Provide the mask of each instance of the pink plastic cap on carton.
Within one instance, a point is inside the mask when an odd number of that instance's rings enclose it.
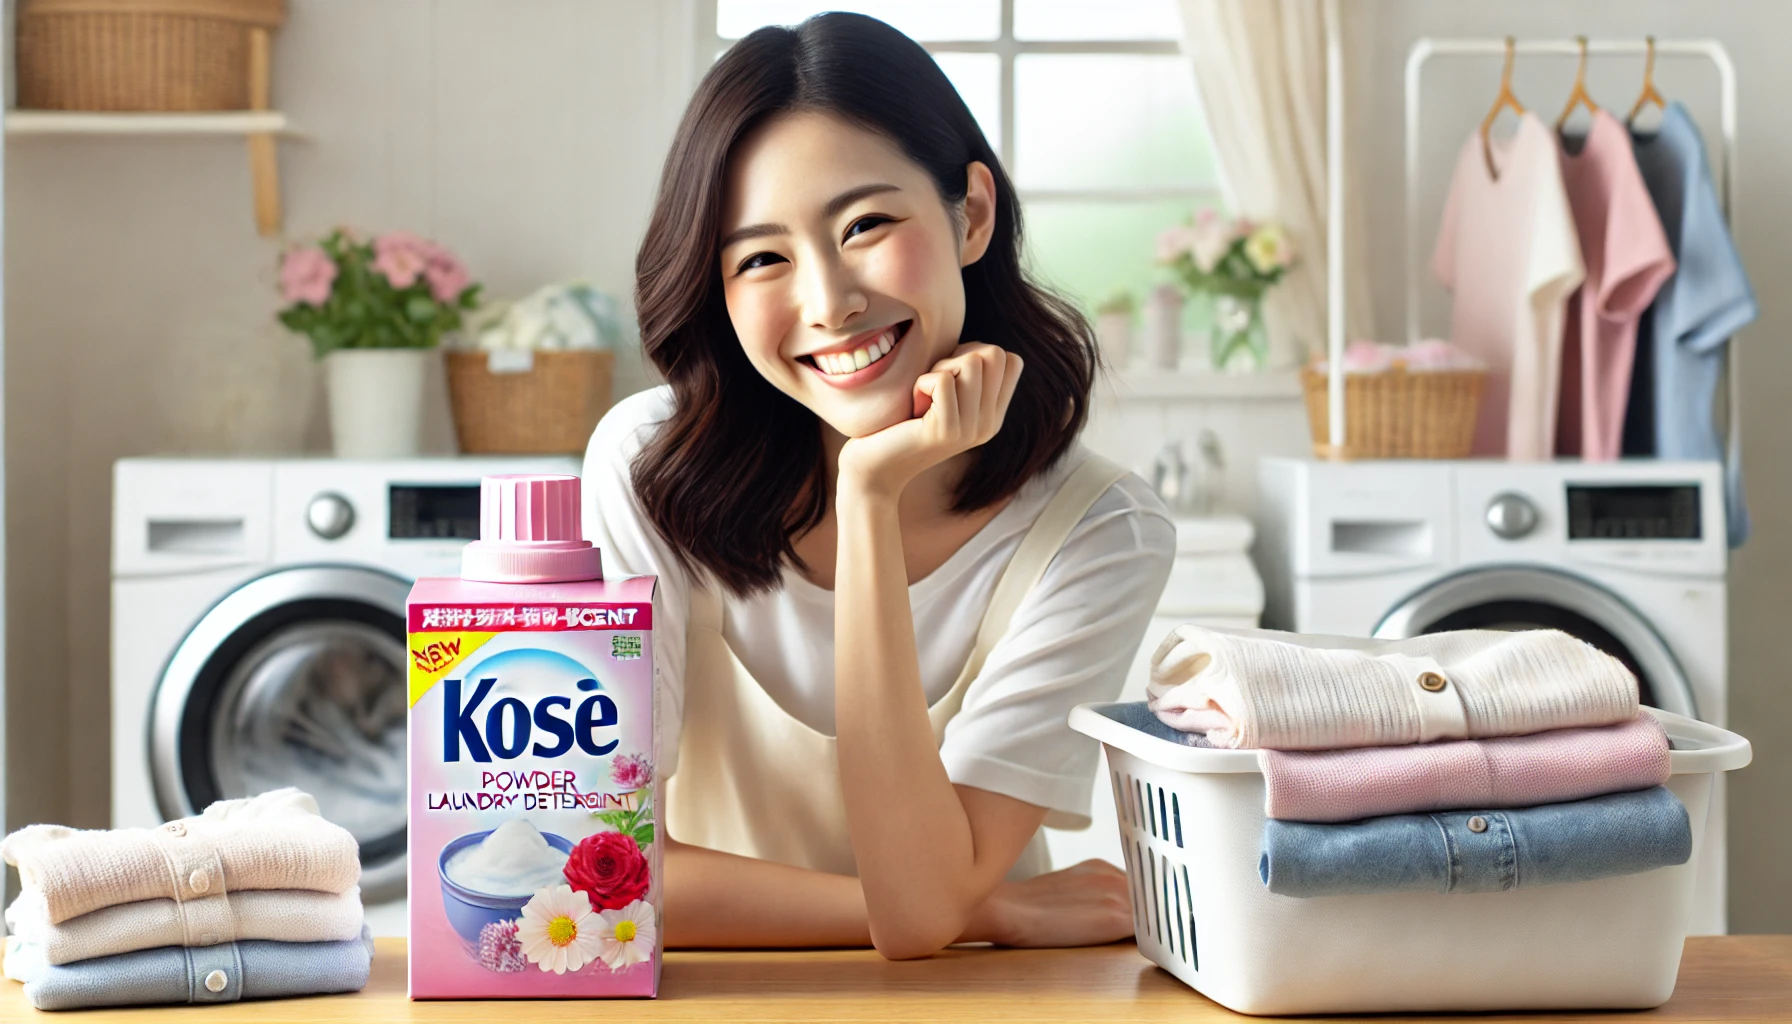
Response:
[[[602,579],[600,551],[582,537],[580,521],[580,479],[572,475],[516,475],[485,476],[481,486],[481,537],[464,548],[461,577],[466,580],[503,583],[549,583]]]

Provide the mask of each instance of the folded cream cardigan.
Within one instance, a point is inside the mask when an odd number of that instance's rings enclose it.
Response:
[[[181,901],[170,899],[143,900],[99,909],[59,923],[51,922],[41,892],[23,892],[4,913],[12,934],[24,944],[35,948],[46,964],[58,965],[162,946],[208,946],[239,940],[270,940],[288,942],[348,941],[362,933],[364,915],[358,886],[340,894],[303,890],[250,890]]]
[[[1152,712],[1171,728],[1200,737],[1208,745],[1239,748],[1314,749],[1379,746],[1533,733],[1561,728],[1604,725],[1632,720],[1639,710],[1636,679],[1621,662],[1577,638],[1557,630],[1444,632],[1403,640],[1380,640],[1187,625],[1173,629],[1154,653],[1147,699]]]
[[[288,787],[250,798],[215,802],[201,814],[155,828],[84,831],[51,825],[30,825],[0,840],[0,856],[19,869],[23,891],[40,893],[50,923],[60,923],[98,909],[136,901],[167,898],[182,901],[244,890],[302,889],[341,894],[358,884],[360,869],[357,844],[350,832],[322,818],[311,795]]]

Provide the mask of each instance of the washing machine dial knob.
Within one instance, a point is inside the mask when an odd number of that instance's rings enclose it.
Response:
[[[1502,539],[1515,540],[1530,534],[1537,526],[1539,519],[1538,510],[1531,500],[1520,493],[1505,492],[1492,498],[1487,507],[1485,517],[1490,530]]]
[[[342,537],[350,531],[355,521],[355,512],[350,502],[340,494],[325,492],[314,497],[306,508],[306,522],[311,531],[321,539],[333,541]]]

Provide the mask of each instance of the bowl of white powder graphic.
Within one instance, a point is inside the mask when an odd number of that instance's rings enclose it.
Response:
[[[438,860],[444,908],[450,924],[472,952],[478,948],[481,930],[491,923],[518,919],[525,904],[541,889],[566,883],[563,870],[574,843],[556,834],[540,832],[527,820],[518,816],[490,830],[467,834],[450,841],[443,849]]]

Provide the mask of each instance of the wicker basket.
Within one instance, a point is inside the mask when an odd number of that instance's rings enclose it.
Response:
[[[1487,373],[1481,370],[1408,371],[1398,360],[1388,372],[1345,374],[1345,444],[1337,451],[1329,442],[1328,376],[1309,366],[1301,370],[1314,454],[1320,458],[1364,459],[1385,458],[1463,458],[1471,452],[1480,400]]]
[[[285,20],[285,0],[22,0],[17,15],[16,44],[17,97],[20,108],[97,111],[189,111],[247,109],[250,105],[250,32],[274,30]]]
[[[453,414],[461,450],[467,453],[529,454],[583,452],[597,422],[610,406],[614,358],[611,351],[582,350],[500,354],[504,357],[527,356],[528,367],[508,370],[501,364],[495,373],[491,356],[485,352],[446,352],[447,370]]]

